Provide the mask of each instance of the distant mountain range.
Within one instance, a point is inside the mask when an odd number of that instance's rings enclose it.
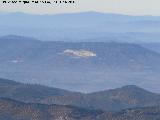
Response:
[[[140,88],[136,86],[125,86],[121,88],[110,90],[104,91],[88,94],[79,93],[66,91],[66,90],[51,88],[43,86],[26,84],[19,83],[12,81],[4,79],[0,79],[0,120],[30,120],[34,119],[39,120],[125,120],[158,120],[160,117],[160,110],[159,103],[160,95],[149,92]],[[55,97],[57,101],[64,101],[60,104],[66,104],[64,105],[55,105],[57,104],[47,105],[51,102],[45,104],[41,104],[37,101],[48,97],[53,98]],[[77,101],[78,105],[72,104],[68,105],[64,102],[67,100],[70,101]],[[113,110],[116,106],[119,111],[115,112],[109,112]],[[122,110],[126,107],[130,107],[128,109]],[[86,101],[90,106],[86,105]],[[104,110],[108,109],[108,113]],[[74,107],[73,105],[78,106],[80,107]],[[109,106],[104,105],[108,104]],[[101,107],[103,110],[100,110]],[[68,96],[67,98],[66,100],[66,96]],[[108,106],[114,107],[112,108]]]
[[[113,14],[108,14],[92,12],[86,12],[84,13],[48,15],[35,15],[20,13],[0,13],[1,20],[0,25],[0,56],[0,120],[160,120],[160,93],[160,79],[160,41],[160,17],[152,16],[133,16]]]
[[[57,41],[93,41],[91,42],[99,41],[103,42],[102,41],[135,42],[153,42],[151,41],[159,42],[160,36],[159,31],[160,33],[160,17],[152,16],[133,16],[113,14],[108,14],[93,12],[86,12],[82,13],[65,14],[49,15],[37,15],[21,13],[6,13],[0,14],[1,21],[0,26],[0,32],[1,30],[0,36],[11,34],[34,37],[38,39],[44,40]]]
[[[131,85],[120,88],[92,93],[86,94],[82,93],[72,92],[60,89],[54,88],[44,87],[46,86],[35,85],[25,84],[19,83],[4,79],[0,79],[0,97],[3,98],[7,98],[16,100],[28,103],[38,103],[49,104],[68,105],[75,106],[84,108],[89,109],[98,109],[112,111],[116,111],[128,108],[145,107],[160,105],[160,95],[158,94],[152,93],[140,88],[136,86]]]
[[[40,41],[36,40],[36,39],[18,36],[6,36],[0,38],[0,76],[3,78],[13,79],[20,82],[29,83],[34,83],[71,90],[77,91],[90,92],[102,90],[111,88],[115,88],[130,84],[136,85],[140,85],[139,86],[155,92],[159,92],[160,90],[159,74],[160,68],[159,64],[160,60],[160,53],[156,52],[137,44],[129,43],[105,42],[58,42]]]
[[[58,42],[40,41],[36,40],[36,39],[18,36],[6,36],[0,38],[0,76],[3,78],[13,79],[20,82],[31,83],[36,83],[48,86],[56,87],[71,90],[77,91],[90,92],[102,90],[111,88],[115,88],[130,84],[139,85],[139,86],[155,92],[159,92],[160,90],[159,74],[160,68],[159,64],[160,58],[160,53],[154,51],[137,44],[129,43],[105,42]]]

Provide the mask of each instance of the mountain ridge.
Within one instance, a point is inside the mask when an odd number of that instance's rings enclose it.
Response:
[[[75,91],[75,90],[80,91],[90,92],[97,91],[110,88],[114,88],[119,87],[130,84],[135,84],[139,83],[140,87],[143,86],[147,89],[158,92],[160,89],[157,81],[159,77],[159,73],[160,67],[158,66],[160,59],[160,53],[156,52],[137,44],[129,43],[105,42],[63,42],[39,41],[31,38],[21,37],[17,37],[12,36],[5,38],[0,38],[0,76],[3,78],[13,79],[20,82],[31,83],[35,83],[53,87],[55,86],[59,88],[62,88]],[[151,84],[157,83],[155,86]],[[70,50],[66,53],[63,53],[68,50]]]
[[[136,86],[131,85],[129,86],[125,86],[120,88],[102,91],[94,93],[83,94],[75,95],[51,97],[46,99],[42,100],[42,103],[46,103],[50,104],[53,103],[67,105],[72,105],[86,108],[95,109],[100,109],[110,111],[110,110],[115,111],[117,111],[128,108],[145,107],[158,105],[160,104],[158,101],[160,100],[160,96],[159,94],[150,92]]]
[[[70,14],[50,15],[39,15],[21,14],[3,14],[1,15],[2,19],[2,23],[8,23],[6,24],[1,24],[0,22],[1,31],[2,31],[0,35],[1,36],[9,34],[16,34],[18,35],[34,37],[38,39],[54,41],[88,41],[111,41],[109,40],[120,41],[136,42],[143,41],[157,41],[160,37],[159,35],[160,30],[158,26],[160,25],[160,17],[148,16],[131,16],[125,15],[109,14],[101,13],[90,12],[86,13],[74,13]],[[156,31],[158,34],[152,35]],[[9,20],[12,19],[12,24]],[[25,20],[29,17],[28,21]],[[21,23],[22,20],[25,24]],[[134,33],[137,32],[136,36]],[[127,34],[129,33],[133,33],[134,34]],[[67,25],[66,23],[65,21],[67,21]]]
[[[114,120],[125,120],[123,119],[130,120],[156,120],[160,118],[160,108],[159,106],[145,107],[141,108],[127,109],[117,112],[109,112],[98,110],[89,110],[72,106],[53,105],[49,105],[33,103],[25,103],[9,99],[4,98],[0,98],[0,119],[3,120],[12,120],[23,119],[28,120],[32,119],[41,120],[109,120],[107,119]]]
[[[155,93],[150,92],[136,86],[130,85],[115,89],[107,90],[94,93],[87,93],[89,94],[83,93],[79,93],[60,89],[56,88],[52,88],[44,86],[20,83],[4,79],[0,79],[0,98],[7,98],[16,100],[27,103],[38,103],[52,105],[52,104],[63,105],[69,105],[83,108],[88,109],[98,109],[110,111],[117,111],[128,108],[145,107],[160,105],[160,95]]]
[[[79,94],[77,93],[76,93],[62,89],[54,88],[49,87],[36,84],[32,85],[34,84],[29,84],[21,83],[14,81],[0,78],[0,91],[1,95],[0,95],[1,97],[5,97],[13,99],[14,98],[15,100],[24,101],[29,102],[27,101],[31,102],[33,101],[34,102],[38,101],[43,98],[45,98],[51,96],[56,96],[56,95],[58,96],[70,94]]]

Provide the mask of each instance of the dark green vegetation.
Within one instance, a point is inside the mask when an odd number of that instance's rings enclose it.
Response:
[[[76,93],[65,90],[56,88],[47,87],[39,85],[24,84],[16,82],[9,80],[4,79],[0,79],[0,97],[5,97],[14,99],[22,101],[31,102],[38,102],[39,100],[47,98],[53,96],[61,96],[74,94]]]
[[[0,97],[4,99],[0,100],[0,105],[1,112],[0,119],[5,120],[47,120],[51,119],[56,120],[116,120],[159,120],[159,107],[151,107],[160,105],[160,95],[145,90],[136,86],[137,85],[144,88],[149,88],[153,91],[159,91],[159,74],[160,68],[159,64],[160,60],[160,54],[156,52],[136,44],[126,43],[117,43],[111,42],[107,43],[99,42],[92,43],[82,42],[78,43],[66,42],[45,42],[34,40],[35,39],[16,36],[9,36],[0,38],[0,76],[14,79],[23,83],[16,82],[5,79],[0,79]],[[85,90],[93,92],[87,94],[69,91],[57,88],[47,87],[48,86],[55,86],[72,90],[83,91]],[[81,52],[80,57],[69,53],[65,53],[66,50],[77,52]],[[120,87],[116,89],[113,89],[96,92],[93,91],[104,89]],[[86,57],[82,56],[90,53],[94,52],[93,57]],[[79,50],[91,51],[85,53]],[[34,84],[39,82],[41,85]],[[136,84],[136,85],[127,85],[129,84]],[[106,111],[113,111],[111,112],[104,112]]]
[[[4,99],[0,99],[0,119],[3,120],[159,120],[160,118],[160,107],[150,107],[135,109],[130,109],[124,110],[120,112],[113,113],[111,112],[107,112],[99,110],[89,110],[75,107],[69,106],[56,105],[52,105],[36,104],[37,103],[31,104],[28,103],[28,104],[12,100],[2,98]]]
[[[97,115],[102,114],[102,111],[89,110],[73,107],[69,106],[53,105],[47,106],[49,105],[37,104],[27,104],[20,102],[15,101],[8,99],[0,99],[0,119],[3,120],[95,120],[97,116]]]
[[[152,93],[133,85],[127,86],[120,88],[109,90],[93,93],[87,94],[72,92],[56,88],[52,88],[38,85],[24,84],[4,79],[0,79],[0,120],[160,120],[160,109],[159,105],[160,97],[158,94]],[[117,110],[114,113],[113,110]],[[110,110],[112,112],[106,112]]]
[[[57,104],[72,105],[93,109],[113,110],[121,110],[127,108],[133,108],[138,107],[151,106],[160,105],[160,95],[149,92],[136,86],[132,86],[132,85],[130,86],[126,86],[121,88],[110,90],[108,90],[100,92],[88,94],[84,94],[64,96],[58,96],[52,97],[42,100],[43,103],[51,104],[53,103]]]
[[[36,85],[24,84],[11,81],[10,80],[0,79],[0,97],[13,99],[16,100],[24,102],[29,102],[38,103],[49,104],[70,105],[91,109],[114,110],[123,110],[121,109],[140,107],[153,106],[160,105],[160,95],[158,94],[152,93],[133,85],[111,90],[109,90],[93,93],[87,94],[72,92],[60,89],[51,88],[38,85]]]
[[[100,117],[98,120],[159,120],[160,118],[160,107],[158,106],[156,107],[147,107],[143,108],[129,109],[124,110],[119,112],[113,113],[105,113],[101,116]]]

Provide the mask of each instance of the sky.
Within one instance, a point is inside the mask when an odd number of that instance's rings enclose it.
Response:
[[[17,4],[3,4],[2,1],[4,0],[1,0],[0,3],[0,12],[22,12],[34,14],[52,14],[65,13],[82,12],[91,11],[107,13],[116,13],[120,14],[137,15],[147,15],[160,16],[160,0],[75,0],[75,4],[67,4],[55,5],[33,4],[29,4],[25,5],[21,3]],[[5,0],[8,1],[10,0]],[[54,0],[49,0],[52,1]],[[29,0],[31,1],[33,0]]]

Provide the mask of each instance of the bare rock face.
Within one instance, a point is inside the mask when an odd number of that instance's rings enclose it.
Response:
[[[63,53],[67,55],[70,55],[74,57],[82,58],[95,57],[97,56],[96,53],[92,52],[93,51],[83,50],[74,50],[68,49],[63,52]]]

